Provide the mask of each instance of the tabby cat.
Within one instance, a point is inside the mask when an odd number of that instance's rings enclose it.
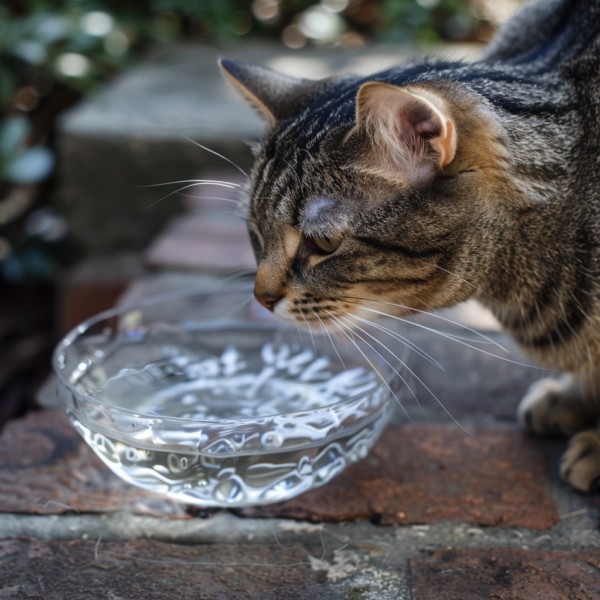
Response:
[[[450,306],[473,297],[490,309],[523,349],[543,366],[567,373],[561,378],[539,380],[521,402],[517,413],[524,426],[535,433],[573,436],[561,464],[561,474],[575,489],[590,491],[600,479],[600,199],[600,0],[540,0],[526,6],[501,29],[480,60],[472,64],[423,60],[367,76],[340,76],[320,80],[296,79],[265,68],[221,60],[222,71],[270,123],[269,133],[256,154],[249,207],[250,234],[258,261],[255,294],[261,303],[285,320],[327,325],[332,331],[363,317],[371,319],[375,309],[400,315]]]

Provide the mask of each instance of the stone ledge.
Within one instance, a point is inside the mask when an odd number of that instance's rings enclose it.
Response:
[[[240,600],[248,598],[279,600],[316,598],[324,578],[308,563],[306,550],[298,545],[283,551],[280,545],[251,546],[240,544],[225,544],[205,546],[186,546],[150,541],[120,543],[100,543],[93,541],[59,542],[45,542],[29,539],[12,539],[0,541],[0,596],[49,600],[76,598],[80,600],[150,599],[171,600],[193,599],[212,600]]]
[[[428,558],[416,558],[411,561],[414,585],[414,597],[420,600],[480,600],[484,598],[519,600],[566,600],[589,600],[600,596],[600,551],[574,552],[540,552],[515,549],[449,549],[437,552]]]

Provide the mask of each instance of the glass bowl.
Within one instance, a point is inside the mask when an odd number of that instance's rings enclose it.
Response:
[[[304,332],[277,321],[252,298],[248,287],[210,292],[185,292],[148,299],[135,306],[118,308],[98,315],[78,326],[59,343],[53,357],[59,395],[73,424],[102,461],[115,473],[132,484],[186,503],[209,507],[241,507],[283,501],[329,481],[350,464],[364,457],[381,433],[391,413],[392,372],[374,352],[344,342],[314,331]]]

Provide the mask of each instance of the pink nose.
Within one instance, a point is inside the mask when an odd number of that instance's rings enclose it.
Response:
[[[271,311],[273,311],[276,303],[284,296],[280,295],[277,297],[273,295],[268,295],[259,291],[258,292],[255,286],[254,294],[258,302],[266,308]]]

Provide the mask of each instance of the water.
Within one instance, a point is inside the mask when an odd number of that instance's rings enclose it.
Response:
[[[379,436],[387,421],[387,415],[383,412],[373,422],[362,428],[328,443],[282,452],[242,454],[237,456],[202,453],[194,455],[138,448],[89,429],[75,419],[73,424],[95,452],[111,470],[128,482],[148,490],[165,495],[185,503],[206,506],[251,506],[286,500],[312,488],[322,485],[340,473],[348,465],[364,458]]]
[[[321,409],[351,397],[368,393],[378,387],[379,381],[376,374],[359,367],[332,373],[331,360],[327,356],[316,357],[314,351],[295,344],[283,344],[276,351],[271,343],[265,343],[259,352],[243,353],[231,345],[218,355],[203,349],[192,352],[173,345],[144,346],[145,354],[160,357],[137,365],[119,368],[114,365],[131,363],[131,347],[120,347],[107,358],[103,353],[98,360],[75,370],[71,377],[86,394],[109,404],[149,415],[208,420],[235,419],[242,417],[258,417],[301,411]]]
[[[164,335],[160,340],[111,345],[100,338],[86,346],[83,356],[67,378],[87,396],[131,413],[132,434],[112,433],[106,424],[96,428],[89,410],[84,416],[70,410],[72,422],[100,458],[117,474],[134,485],[189,503],[204,506],[246,506],[282,501],[328,481],[350,464],[364,457],[378,438],[390,415],[387,394],[378,374],[361,366],[343,365],[300,345],[263,343],[256,348],[239,348],[232,344],[219,351],[199,343],[165,343]],[[136,422],[136,416],[151,417],[149,426]],[[160,449],[176,439],[181,449]]]

